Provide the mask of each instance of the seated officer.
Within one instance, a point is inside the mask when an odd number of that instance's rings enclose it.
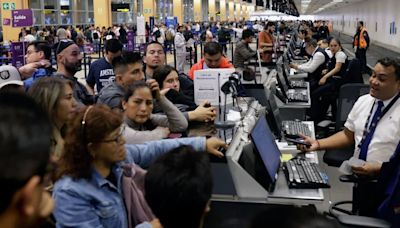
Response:
[[[233,68],[234,66],[230,63],[229,63],[228,59],[223,56],[222,53],[222,49],[221,45],[215,42],[209,42],[205,44],[204,49],[204,58],[202,58],[199,62],[192,66],[192,67],[189,72],[189,76],[193,81],[194,77],[194,71],[199,70],[211,68]]]
[[[25,95],[14,93],[1,93],[0,98],[0,148],[0,184],[1,188],[0,201],[0,227],[39,227],[39,223],[49,216],[54,206],[53,201],[49,193],[44,191],[44,177],[49,159],[51,131],[51,127],[48,118],[42,109],[31,99]]]
[[[370,88],[370,93],[360,97],[354,105],[345,124],[345,129],[327,138],[316,140],[306,137],[306,141],[312,144],[310,148],[301,147],[302,150],[311,151],[340,148],[350,146],[355,143],[356,146],[354,155],[367,162],[363,167],[353,167],[353,171],[358,174],[367,175],[374,175],[378,174],[382,163],[388,161],[396,147],[397,143],[400,138],[400,114],[400,100],[398,99],[400,88],[400,61],[388,58],[384,58],[377,61],[373,73],[369,80]]]
[[[325,51],[325,49],[318,47],[317,41],[316,40],[307,38],[305,41],[305,48],[307,53],[312,56],[310,60],[306,63],[299,65],[295,63],[290,63],[290,67],[295,69],[298,70],[306,72],[309,74],[310,86],[311,91],[312,91],[318,87],[318,83],[322,77],[322,72],[326,67],[326,65],[330,59],[328,55]]]
[[[370,88],[370,93],[359,98],[354,105],[345,124],[345,129],[327,138],[315,140],[305,136],[305,141],[312,145],[308,148],[301,146],[299,148],[305,151],[312,151],[341,148],[355,144],[354,156],[366,161],[365,165],[358,167],[352,167],[355,174],[362,175],[375,176],[379,174],[383,162],[387,162],[392,155],[400,138],[400,104],[399,96],[400,86],[400,64],[399,60],[388,58],[383,58],[378,61],[374,68],[373,73],[369,80]]]

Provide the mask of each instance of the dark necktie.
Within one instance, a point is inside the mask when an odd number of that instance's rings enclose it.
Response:
[[[367,132],[362,140],[362,144],[360,150],[359,159],[364,160],[366,160],[368,151],[368,148],[374,134],[377,124],[381,117],[382,111],[382,109],[384,105],[382,101],[378,101],[378,105],[376,110],[374,114],[371,122],[368,128]]]

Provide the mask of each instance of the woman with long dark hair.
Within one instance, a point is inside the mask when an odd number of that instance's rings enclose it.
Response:
[[[164,94],[171,102],[177,106],[180,111],[184,112],[186,118],[190,121],[209,122],[214,120],[216,116],[215,108],[209,106],[209,102],[204,102],[198,106],[195,104],[193,96],[188,95],[181,91],[179,78],[178,71],[174,68],[168,65],[164,65],[157,68],[154,72],[153,77],[158,83],[162,91],[169,90]]]
[[[124,164],[135,163],[145,168],[158,156],[182,145],[191,145],[198,151],[206,151],[217,156],[224,156],[217,149],[221,147],[227,147],[225,143],[218,139],[214,138],[205,139],[204,137],[167,140],[149,142],[145,144],[125,145],[123,121],[121,113],[113,112],[108,106],[96,105],[87,108],[79,112],[68,128],[65,140],[64,152],[61,156],[53,194],[56,204],[54,212],[58,227],[128,227],[128,216],[124,203],[121,180],[123,173],[121,166]]]

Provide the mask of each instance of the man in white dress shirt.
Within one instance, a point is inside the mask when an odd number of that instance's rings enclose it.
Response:
[[[354,156],[367,162],[362,166],[352,167],[354,173],[361,175],[375,176],[379,174],[382,163],[388,161],[394,152],[400,139],[400,101],[399,97],[400,85],[400,61],[388,58],[383,58],[378,61],[374,68],[373,73],[369,80],[370,88],[370,93],[359,98],[354,105],[345,124],[345,129],[327,138],[314,140],[306,136],[304,140],[312,145],[308,148],[301,146],[299,148],[305,151],[311,151],[341,148],[355,144]],[[379,116],[375,118],[379,103],[383,103]],[[360,150],[365,147],[366,154],[362,157]],[[369,132],[372,132],[372,136],[368,139]],[[368,141],[368,144],[363,144]]]
[[[318,47],[318,42],[314,39],[305,38],[305,49],[308,54],[312,56],[310,60],[309,61],[305,63],[300,65],[295,63],[291,63],[289,66],[294,69],[308,73],[308,78],[310,82],[310,87],[311,91],[312,91],[318,87],[318,83],[322,77],[322,71],[326,68],[326,64],[327,64],[330,58],[328,54],[325,50],[325,49]]]

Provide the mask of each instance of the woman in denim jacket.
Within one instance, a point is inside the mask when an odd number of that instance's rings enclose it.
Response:
[[[79,113],[69,127],[65,141],[65,150],[60,159],[57,180],[55,184],[53,195],[56,204],[54,212],[58,227],[128,227],[127,214],[122,195],[122,170],[121,165],[125,163],[134,163],[147,168],[155,157],[181,145],[191,145],[198,151],[206,151],[217,156],[224,156],[217,149],[221,147],[227,147],[225,143],[215,138],[206,139],[201,137],[158,141],[154,141],[143,144],[131,145],[125,145],[125,140],[123,136],[122,117],[119,113],[114,112],[105,106],[95,105],[87,108]]]

